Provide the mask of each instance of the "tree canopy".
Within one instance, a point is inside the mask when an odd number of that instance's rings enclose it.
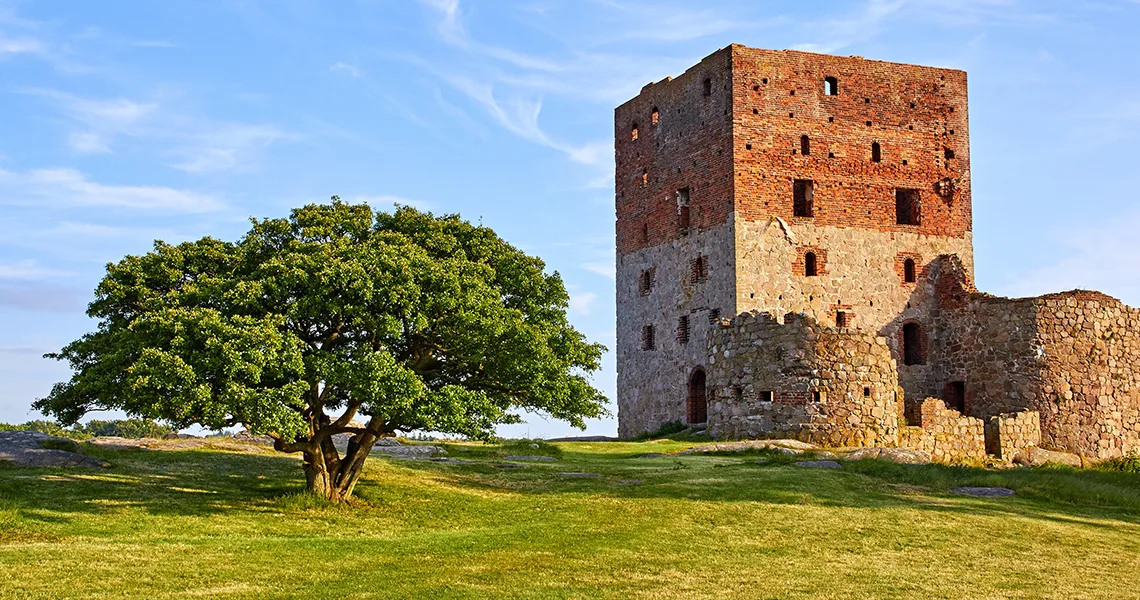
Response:
[[[253,220],[250,231],[235,243],[208,237],[174,246],[156,240],[153,251],[109,264],[87,313],[98,321],[97,329],[47,357],[68,361],[75,373],[33,406],[69,425],[90,411],[114,409],[184,427],[195,423],[214,430],[237,425],[274,437],[277,450],[303,453],[309,488],[337,502],[348,498],[375,439],[398,431],[425,430],[489,439],[497,424],[518,422],[521,409],[539,412],[584,428],[584,419],[605,414],[605,397],[589,382],[605,348],[587,340],[567,322],[568,295],[558,273],[546,274],[543,262],[509,245],[488,228],[470,224],[456,215],[438,216],[403,206],[389,214],[335,199],[331,203],[294,209],[288,218]],[[334,448],[331,436],[345,432],[353,436],[343,457]]]

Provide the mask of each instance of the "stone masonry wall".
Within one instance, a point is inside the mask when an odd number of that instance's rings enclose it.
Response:
[[[985,419],[1004,413],[1036,411],[1040,414],[1040,446],[1100,460],[1140,451],[1140,311],[1098,292],[1075,291],[1023,299],[1000,298],[969,291],[957,291],[938,283],[941,309],[937,314],[932,359],[939,367],[941,380],[965,382],[967,415]],[[946,269],[945,276],[953,276],[953,269]]]
[[[986,441],[986,452],[1001,460],[1012,461],[1014,457],[1032,447],[1039,446],[1041,437],[1040,414],[1036,411],[1024,411],[1017,413],[1004,413],[990,417],[986,423],[985,435]]]
[[[735,251],[733,242],[730,53],[721,49],[678,77],[647,85],[637,97],[615,109],[616,196],[617,388],[619,435],[626,437],[655,429],[669,421],[685,421],[688,378],[707,360],[709,321],[718,314],[735,314]],[[654,348],[642,349],[644,327],[654,326]],[[640,277],[645,271],[652,271],[653,285],[643,295]],[[677,335],[682,316],[688,319],[688,338]],[[700,273],[694,273],[694,261],[701,258]]]
[[[986,450],[984,424],[982,420],[966,416],[946,407],[942,400],[935,398],[927,398],[922,401],[920,405],[918,426],[905,426],[900,433],[900,446],[928,452],[936,462],[947,463],[959,463],[982,462],[986,457]]]
[[[708,383],[712,400],[709,411],[709,433],[718,438],[790,437],[830,446],[895,446],[901,407],[898,397],[897,372],[885,341],[869,333],[825,327],[809,317],[795,314],[785,315],[782,323],[768,313],[746,313],[713,331],[708,369]]]

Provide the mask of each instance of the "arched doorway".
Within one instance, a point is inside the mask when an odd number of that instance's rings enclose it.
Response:
[[[692,374],[689,381],[688,391],[687,412],[687,419],[689,424],[694,424],[705,423],[707,419],[706,375],[703,368],[697,368]]]

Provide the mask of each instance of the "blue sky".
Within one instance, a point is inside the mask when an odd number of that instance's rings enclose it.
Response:
[[[571,319],[588,337],[614,347],[612,110],[652,81],[677,73],[730,42],[775,49],[790,48],[963,69],[969,72],[976,266],[979,288],[1000,295],[1030,295],[1079,287],[1097,289],[1140,306],[1140,172],[1133,143],[1140,135],[1140,3],[1135,1],[963,0],[887,0],[816,2],[625,0],[346,0],[23,2],[0,1],[0,382],[0,421],[18,422],[37,417],[27,406],[69,374],[64,365],[39,358],[94,327],[82,312],[107,262],[148,250],[154,238],[175,242],[210,235],[234,240],[246,230],[248,216],[283,216],[292,207],[338,195],[384,207],[399,202],[480,221],[561,273],[572,296]],[[566,425],[536,418],[503,434],[545,436],[570,433]],[[596,382],[613,397],[612,354]],[[590,433],[613,434],[614,419],[591,423]]]

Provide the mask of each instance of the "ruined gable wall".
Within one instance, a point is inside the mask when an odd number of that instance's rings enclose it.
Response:
[[[688,376],[706,360],[710,313],[733,314],[735,281],[732,212],[730,84],[729,52],[724,50],[714,53],[679,77],[646,86],[640,95],[615,110],[616,189],[617,397],[620,435],[626,437],[654,429],[667,422],[685,420]],[[676,191],[689,188],[689,228],[682,229]],[[654,325],[655,349],[642,350],[642,330],[647,325]],[[638,278],[646,270],[653,270],[654,286],[642,296]],[[689,341],[683,342],[677,338],[678,319],[689,316]],[[704,277],[693,277],[692,261],[700,256],[706,264]],[[659,115],[656,124],[651,121],[654,107]],[[638,138],[632,139],[632,127],[637,124]]]
[[[829,446],[894,446],[897,442],[901,405],[898,398],[897,371],[885,341],[869,333],[825,327],[806,315],[786,314],[783,324],[767,312],[738,315],[731,323],[714,329],[707,377],[710,392],[709,433],[718,438],[770,438],[789,437]]]

